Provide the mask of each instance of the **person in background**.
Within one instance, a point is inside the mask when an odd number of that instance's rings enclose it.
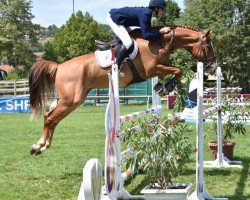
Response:
[[[149,40],[155,39],[161,37],[162,34],[170,32],[170,27],[164,27],[157,31],[150,31],[152,17],[160,18],[164,16],[166,7],[167,6],[165,0],[151,0],[148,7],[124,7],[110,10],[107,20],[108,24],[116,35],[122,42],[123,44],[117,54],[116,59],[116,63],[119,70],[122,62],[130,53],[132,53],[134,48],[134,44],[132,39],[129,34],[127,28],[132,26],[136,26],[141,28],[142,35],[144,39]],[[120,77],[126,76],[120,73]]]

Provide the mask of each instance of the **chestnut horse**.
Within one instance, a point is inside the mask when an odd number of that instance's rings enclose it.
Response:
[[[108,74],[111,70],[111,67],[103,68],[99,66],[94,53],[90,53],[72,59],[61,64],[44,60],[37,61],[29,71],[30,103],[33,115],[41,113],[44,109],[46,102],[50,97],[50,93],[55,88],[59,97],[58,105],[51,111],[44,114],[44,124],[41,139],[30,148],[30,153],[37,155],[41,153],[45,150],[50,147],[52,141],[54,130],[58,123],[77,107],[83,103],[86,98],[89,91],[93,88],[103,88],[108,87]],[[182,26],[172,26],[170,32],[161,36],[159,39],[149,41],[142,39],[141,32],[138,30],[131,31],[131,35],[136,41],[138,48],[138,52],[135,58],[132,60],[141,78],[145,80],[156,76],[161,77],[172,73],[180,81],[182,74],[182,70],[177,67],[168,65],[168,60],[171,53],[178,48],[183,48],[190,52],[194,58],[198,61],[204,62],[209,68],[211,74],[215,72],[216,63],[216,59],[210,39],[210,31],[199,32],[191,28]],[[123,86],[129,85],[133,79],[133,75],[125,61],[121,70],[126,76],[119,79],[119,84]]]

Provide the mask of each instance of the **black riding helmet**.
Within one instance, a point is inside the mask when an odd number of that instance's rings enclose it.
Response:
[[[164,0],[151,0],[149,4],[149,7],[152,8],[157,7],[165,9],[166,7],[166,1]]]

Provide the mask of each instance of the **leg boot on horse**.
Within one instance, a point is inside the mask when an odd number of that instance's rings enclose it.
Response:
[[[174,77],[168,81],[165,85],[166,90],[170,93],[171,92],[173,91],[178,82],[178,81],[176,77]]]

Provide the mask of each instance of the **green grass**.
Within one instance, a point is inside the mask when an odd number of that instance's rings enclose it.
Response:
[[[105,138],[104,123],[105,107],[82,106],[71,114],[59,124],[55,132],[53,142],[51,148],[39,156],[31,156],[29,153],[30,146],[40,138],[43,124],[43,119],[35,120],[31,122],[29,119],[29,114],[0,114],[0,159],[0,200],[33,200],[37,199],[44,200],[50,199],[57,200],[76,199],[78,195],[79,190],[82,179],[82,169],[89,158],[99,158],[104,165],[104,142]],[[236,136],[236,140],[237,144],[235,148],[234,159],[243,161],[243,169],[205,169],[205,173],[206,189],[215,197],[226,197],[232,200],[245,200],[250,199],[250,150],[249,146],[250,142],[250,126],[247,126],[247,136]],[[177,182],[192,182],[195,190],[195,154],[183,175],[173,180]],[[143,175],[138,175],[135,180],[130,180],[126,187],[131,193],[138,193],[143,185]],[[121,106],[121,114],[129,113],[143,109],[145,105],[139,106]],[[206,144],[210,136],[207,131],[212,128],[206,125],[205,130],[209,137],[205,141],[204,151],[205,160],[210,160],[210,153]],[[195,125],[194,132],[190,135],[190,139],[195,145]]]

